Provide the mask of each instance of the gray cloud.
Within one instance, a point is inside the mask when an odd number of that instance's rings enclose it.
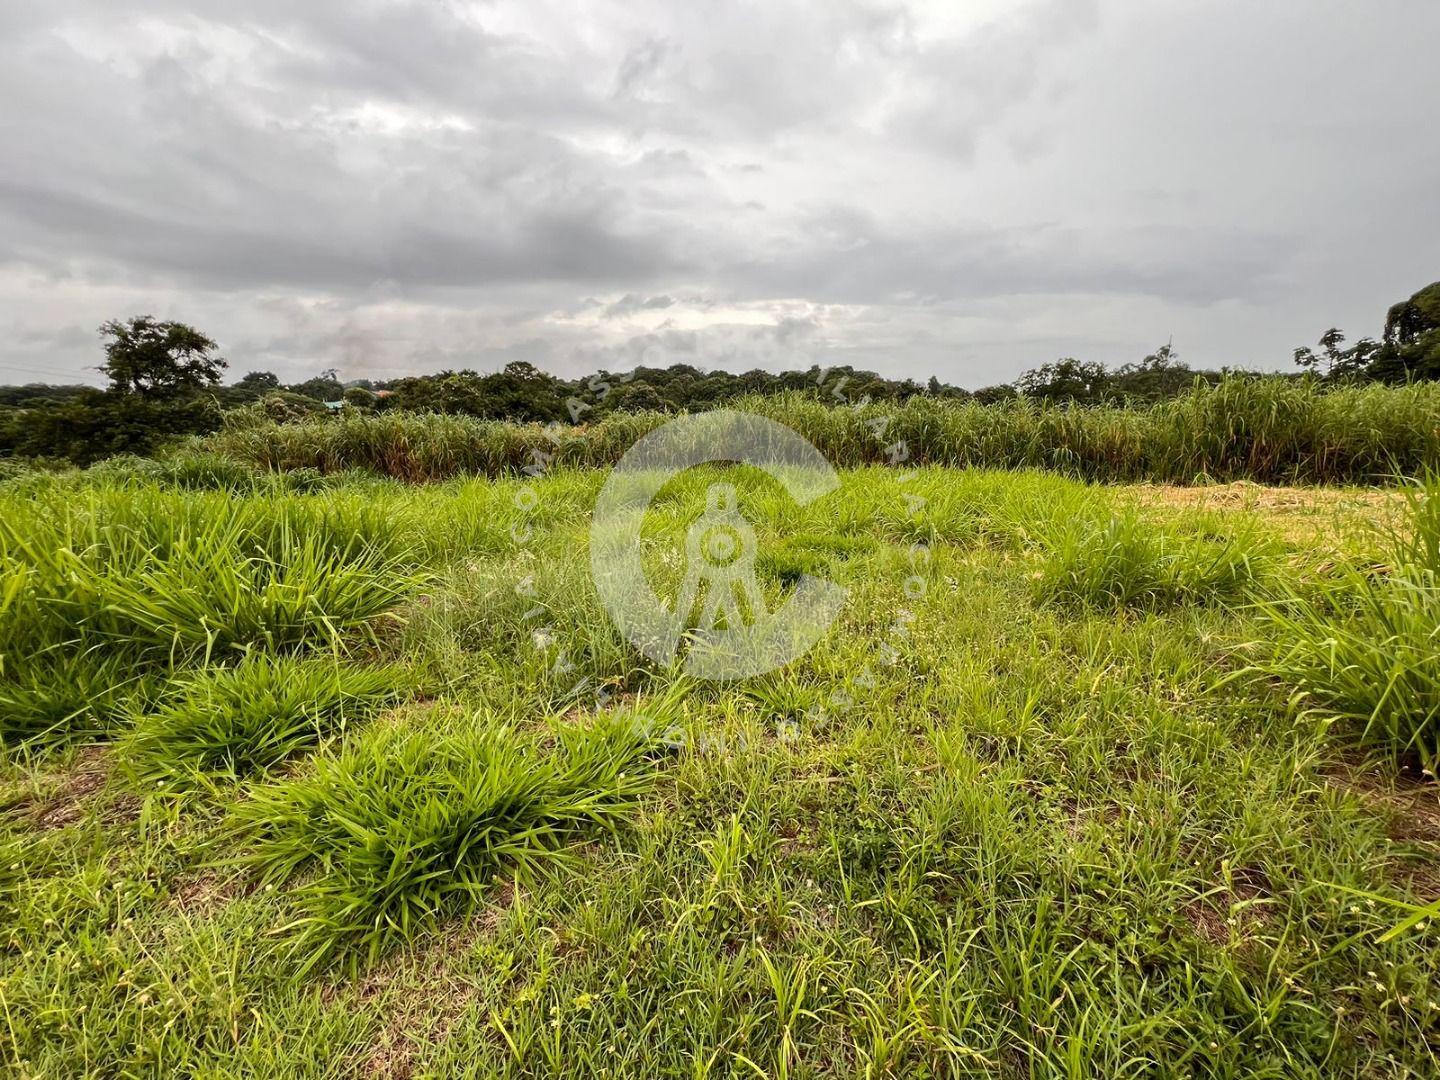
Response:
[[[602,316],[608,319],[619,318],[639,312],[661,310],[671,307],[677,302],[674,297],[667,295],[643,296],[633,293],[627,293],[618,300],[604,306]]]
[[[741,368],[847,360],[909,375],[989,382],[1063,353],[1112,361],[1132,359],[1170,336],[1193,362],[1284,365],[1291,347],[1335,323],[1373,334],[1386,304],[1440,274],[1440,150],[1424,136],[1440,79],[1427,51],[1440,27],[1435,4],[1386,0],[1359,9],[1340,0],[1129,4],[1114,0],[994,0],[972,5],[816,0],[747,6],[312,0],[149,0],[121,6],[88,0],[0,9],[0,378],[85,377],[102,319],[141,310],[192,320],[222,341],[236,368],[269,367],[291,378],[334,364],[359,375],[533,360],[560,371],[673,359]]]

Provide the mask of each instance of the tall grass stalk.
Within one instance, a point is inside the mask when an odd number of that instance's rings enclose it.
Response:
[[[1272,648],[1258,669],[1298,687],[1309,705],[1308,714],[1352,730],[1361,742],[1396,758],[1414,758],[1433,775],[1440,767],[1440,478],[1433,474],[1409,488],[1405,526],[1388,533],[1388,565],[1345,565],[1327,589],[1304,592],[1292,588],[1284,601],[1268,605],[1266,612]]]
[[[768,416],[795,429],[839,467],[888,462],[903,441],[910,463],[1053,469],[1091,479],[1190,483],[1201,479],[1315,483],[1368,483],[1440,466],[1440,383],[1326,389],[1315,383],[1283,377],[1233,375],[1214,385],[1199,382],[1186,394],[1152,406],[1069,406],[1019,399],[989,405],[916,396],[904,404],[838,405],[798,392],[741,399],[732,407]],[[671,419],[665,413],[615,414],[592,425],[562,428],[434,414],[382,413],[319,418],[286,424],[241,422],[202,441],[207,450],[263,470],[335,472],[358,468],[412,482],[433,481],[465,472],[492,476],[558,465],[611,466],[638,438]]]

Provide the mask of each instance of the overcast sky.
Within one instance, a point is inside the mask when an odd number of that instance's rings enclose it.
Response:
[[[1439,4],[1434,0],[1048,0],[933,3],[444,2],[440,0],[6,1],[0,25],[0,382],[77,381],[99,360],[98,323],[139,312],[191,322],[219,340],[236,376],[260,368],[297,380],[333,365],[348,379],[467,367],[490,371],[517,357],[563,374],[679,361],[734,370],[842,363],[978,387],[1063,355],[1114,363],[1137,359],[1169,338],[1192,365],[1288,366],[1290,350],[1333,326],[1378,336],[1386,306],[1440,276]]]

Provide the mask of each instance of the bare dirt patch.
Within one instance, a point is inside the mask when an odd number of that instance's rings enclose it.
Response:
[[[1440,784],[1402,772],[1360,764],[1340,763],[1328,769],[1325,776],[1330,783],[1355,796],[1382,821],[1387,837],[1402,846],[1391,869],[1393,879],[1425,903],[1440,899]]]
[[[368,972],[347,994],[362,1004],[379,1004],[384,1018],[383,1026],[359,1064],[358,1075],[393,1080],[406,1080],[414,1074],[422,1050],[444,1041],[454,1023],[462,1016],[474,996],[475,985],[464,971],[464,959],[481,939],[493,933],[514,901],[516,886],[509,880],[500,886],[482,911],[462,925],[449,927],[427,944],[400,955]],[[325,996],[340,999],[338,988],[331,987]]]
[[[1383,818],[1388,836],[1393,840],[1417,842],[1430,846],[1440,855],[1440,784],[1414,778],[1405,774],[1357,765],[1343,765],[1333,768],[1328,774],[1331,781],[1353,794]]]
[[[55,777],[47,789],[20,804],[36,828],[43,830],[59,829],[79,821],[102,799],[111,771],[107,748],[91,744],[80,750],[69,768]]]
[[[1227,945],[1232,939],[1232,932],[1244,942],[1264,928],[1268,920],[1267,903],[1271,897],[1267,881],[1261,871],[1242,868],[1232,874],[1228,885],[1209,895],[1198,896],[1181,907],[1181,913],[1195,934],[1212,945]]]
[[[1222,945],[1229,941],[1229,932],[1225,918],[1209,901],[1197,899],[1189,902],[1181,908],[1181,913],[1196,935],[1212,945]]]
[[[212,869],[201,869],[179,880],[172,888],[169,904],[186,916],[202,918],[210,917],[232,901],[248,893],[254,886],[243,875],[232,873],[224,874]]]

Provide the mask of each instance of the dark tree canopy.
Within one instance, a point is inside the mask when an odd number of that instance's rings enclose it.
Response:
[[[1024,373],[1016,382],[1016,388],[1027,396],[1044,399],[1087,402],[1097,401],[1104,397],[1109,374],[1102,363],[1078,361],[1072,358],[1064,358]]]
[[[273,372],[265,371],[251,371],[241,378],[235,385],[243,389],[256,391],[261,393],[279,389],[281,385],[279,378]]]
[[[1321,354],[1309,348],[1297,349],[1294,356],[1298,365],[1319,372],[1324,363],[1323,377],[1335,381],[1373,381],[1393,384],[1440,379],[1440,282],[1435,282],[1390,307],[1385,322],[1382,343],[1364,337],[1348,349],[1340,349],[1345,335],[1333,328],[1320,338]]]
[[[215,386],[228,363],[215,355],[216,343],[201,332],[183,323],[172,321],[161,322],[145,314],[125,321],[111,320],[100,327],[106,358],[100,369],[109,378],[112,391],[123,394],[132,393],[147,396],[182,396]]]
[[[321,402],[340,400],[344,390],[344,385],[339,379],[335,368],[324,369],[317,377],[289,385],[287,390]]]
[[[1412,344],[1425,334],[1440,330],[1440,280],[1418,291],[1409,298],[1392,306],[1387,314],[1384,336],[1387,343],[1403,346]]]

